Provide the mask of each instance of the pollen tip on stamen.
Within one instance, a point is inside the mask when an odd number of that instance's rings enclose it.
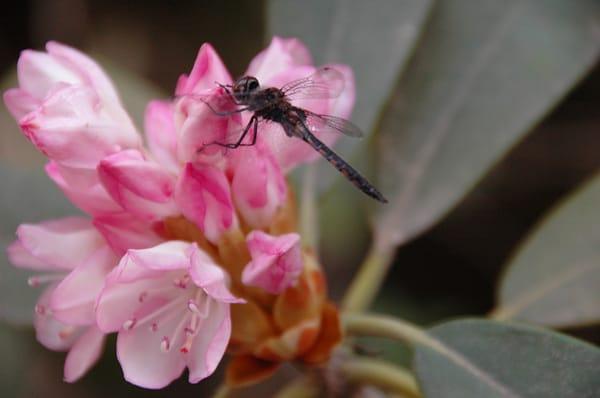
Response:
[[[167,336],[163,336],[161,340],[160,347],[162,352],[166,353],[167,352],[170,350],[170,341],[168,337]]]
[[[198,306],[194,300],[193,299],[189,299],[191,300],[188,300],[188,308],[192,313],[200,315],[200,310]]]
[[[136,324],[137,320],[134,318],[132,319],[130,319],[124,322],[122,326],[124,330],[130,330],[134,328]]]
[[[35,312],[39,315],[46,315],[46,308],[45,306],[40,304],[36,304],[34,308]]]
[[[59,331],[58,335],[61,340],[65,340],[71,336],[75,330],[76,329],[72,326],[67,326]]]
[[[158,324],[155,322],[153,322],[150,327],[150,329],[152,332],[156,332],[158,329]]]
[[[186,334],[186,335],[191,336],[195,334],[195,330],[194,329],[190,327],[186,327],[184,330]]]
[[[173,281],[174,286],[182,289],[186,289],[187,287],[187,280],[185,279],[180,279],[178,278]]]
[[[38,278],[34,276],[35,277],[29,277],[27,280],[27,284],[31,287],[36,287],[40,285],[40,282]]]

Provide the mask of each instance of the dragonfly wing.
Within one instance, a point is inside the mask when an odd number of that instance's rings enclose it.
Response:
[[[343,74],[338,70],[328,66],[317,69],[312,75],[296,80],[290,82],[281,87],[281,89],[288,99],[292,100],[303,99],[327,99],[336,98],[343,92],[345,85],[345,79]]]
[[[360,138],[364,135],[360,128],[355,125],[351,122],[345,119],[329,115],[320,115],[304,110],[302,111],[306,114],[306,118],[305,122],[307,126],[313,134],[318,134],[326,132],[335,132],[343,134],[350,137]]]

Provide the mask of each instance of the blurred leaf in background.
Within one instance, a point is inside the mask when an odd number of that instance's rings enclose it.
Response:
[[[401,79],[391,103],[382,119],[379,140],[378,172],[383,191],[390,197],[390,206],[381,207],[375,222],[377,235],[385,246],[403,243],[429,227],[445,214],[506,151],[527,133],[593,66],[600,52],[600,4],[593,0],[509,1],[505,2],[457,0],[436,3],[421,42]]]
[[[591,345],[557,333],[522,325],[468,319],[447,322],[430,329],[427,333],[433,338],[432,345],[417,345],[415,357],[415,368],[423,394],[429,398],[534,397],[555,398],[572,397],[594,397],[600,395],[600,350]]]
[[[553,327],[568,327],[596,323],[600,321],[600,175],[594,178],[550,212],[519,249],[507,266],[499,288],[497,307],[491,315],[497,319],[517,319]]]

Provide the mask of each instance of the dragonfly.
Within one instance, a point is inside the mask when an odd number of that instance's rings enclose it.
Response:
[[[255,76],[242,76],[232,84],[217,84],[223,89],[227,99],[233,104],[233,109],[224,109],[221,97],[201,98],[216,115],[227,116],[243,112],[251,112],[252,116],[235,142],[228,143],[214,142],[207,145],[217,145],[230,149],[235,149],[241,146],[251,146],[256,144],[259,122],[268,121],[279,124],[287,136],[301,139],[321,155],[362,192],[380,202],[387,203],[387,199],[361,174],[317,137],[319,133],[337,132],[350,137],[362,137],[363,133],[358,127],[348,120],[330,115],[316,113],[293,105],[294,101],[300,99],[331,99],[339,97],[345,86],[343,73],[332,67],[326,66],[317,69],[314,73],[306,77],[289,82],[280,87],[262,87]],[[248,134],[251,134],[250,142],[244,142]]]

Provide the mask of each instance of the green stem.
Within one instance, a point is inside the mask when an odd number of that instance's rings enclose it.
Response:
[[[373,245],[347,291],[342,303],[342,307],[345,311],[352,312],[361,312],[367,309],[371,304],[379,291],[393,258],[395,251],[393,246],[385,248],[378,245]]]
[[[407,397],[414,398],[421,397],[415,378],[406,370],[402,368],[381,360],[370,358],[354,358],[345,363],[341,367],[341,371],[350,381],[362,384],[374,385],[390,392],[395,392]]]
[[[422,329],[418,326],[402,320],[388,316],[367,314],[351,313],[344,314],[342,318],[345,330],[349,335],[363,335],[388,338],[398,340],[413,346],[419,344],[438,350],[440,349],[440,343],[431,337]]]
[[[316,168],[313,164],[306,167],[302,177],[302,185],[300,205],[300,228],[302,240],[302,245],[305,247],[309,247],[317,251],[318,247],[318,231],[316,195]]]

